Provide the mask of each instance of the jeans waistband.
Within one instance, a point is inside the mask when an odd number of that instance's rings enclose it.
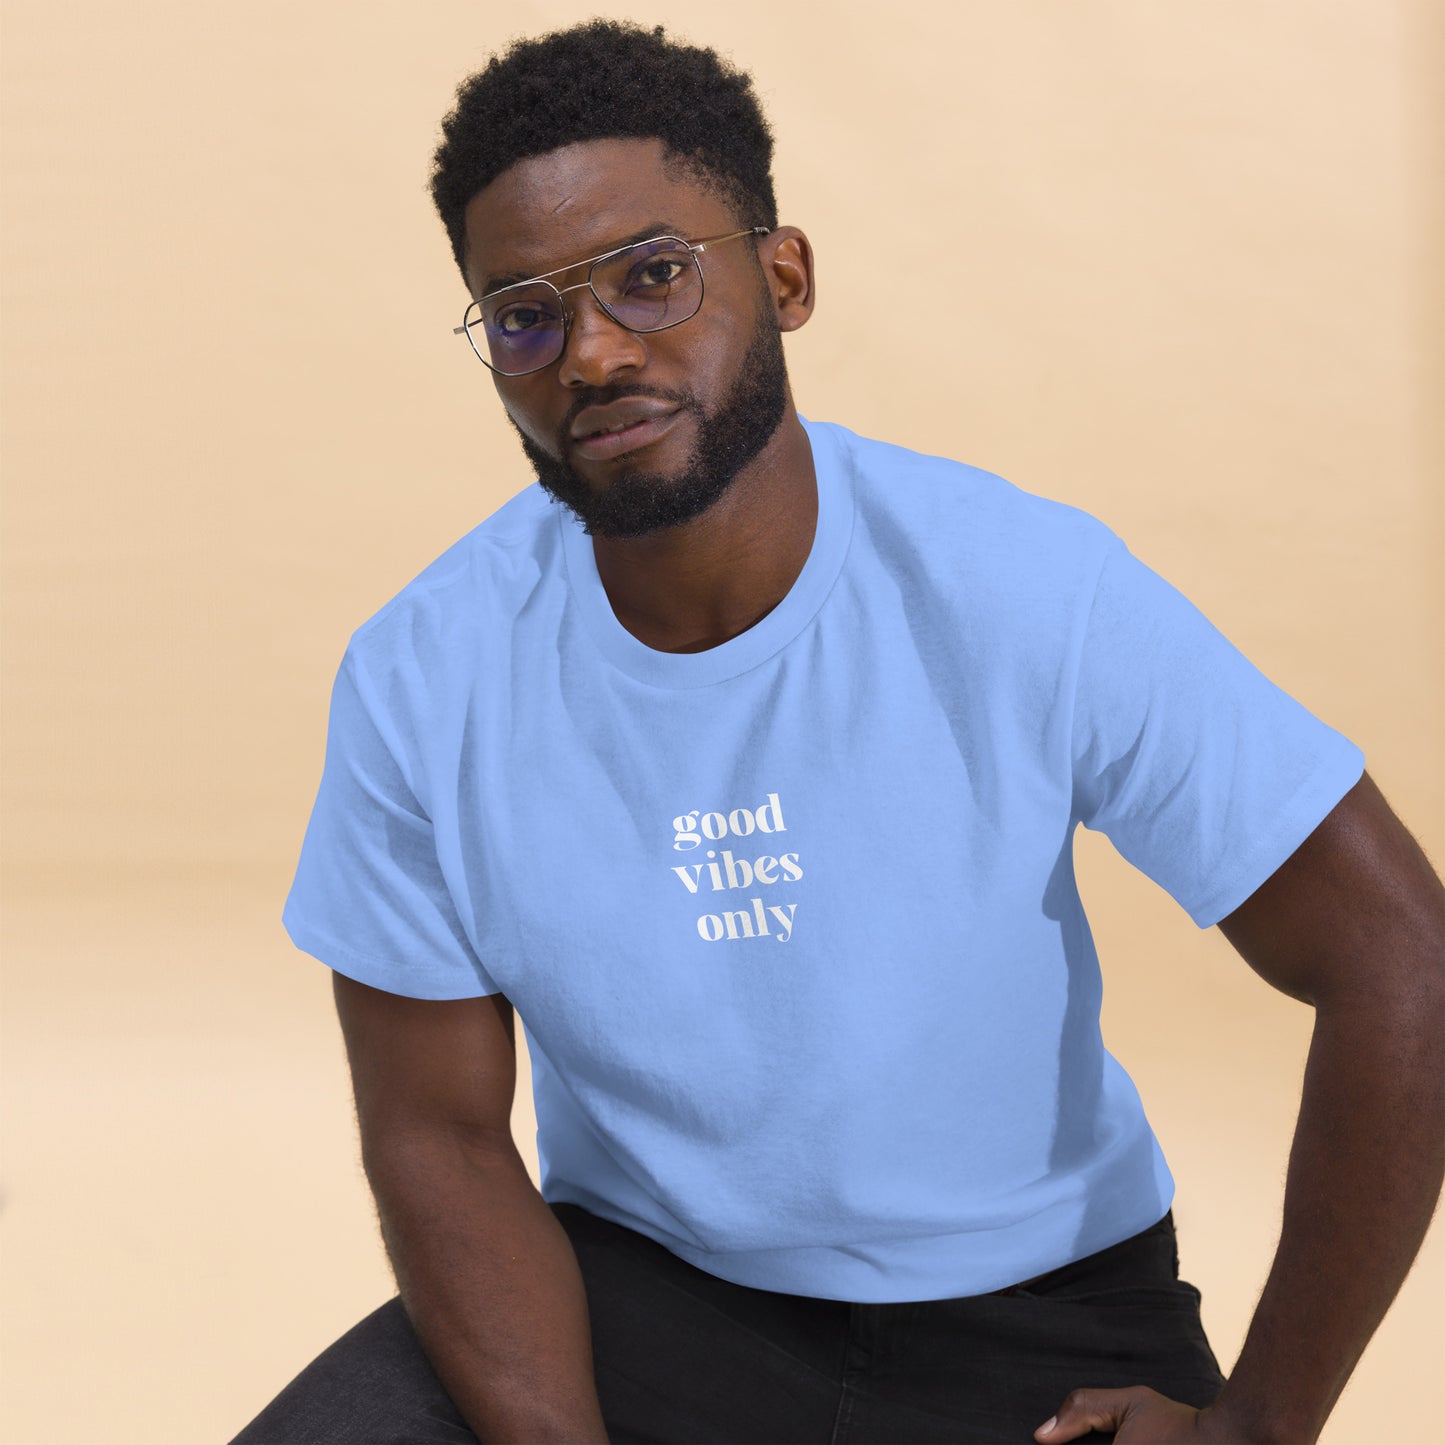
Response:
[[[1064,1284],[1086,1275],[1133,1269],[1145,1271],[1167,1270],[1177,1279],[1178,1265],[1177,1241],[1171,1207],[1163,1218],[1148,1228],[1115,1244],[1042,1274],[988,1293],[992,1295],[1007,1296],[1039,1284]]]

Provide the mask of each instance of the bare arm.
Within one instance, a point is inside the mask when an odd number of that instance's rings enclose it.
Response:
[[[1316,1017],[1285,1188],[1283,1225],[1277,1253],[1237,1363],[1216,1403],[1240,1422],[1266,1428],[1259,1438],[1314,1441],[1416,1257],[1430,1224],[1445,1175],[1445,890],[1425,855],[1367,772],[1302,846],[1254,895],[1218,925],[1249,965],[1276,989],[1315,1008]]]
[[[515,1085],[513,1010],[504,995],[449,1001],[415,1000],[377,990],[335,972],[333,988],[351,1067],[366,1170],[404,1307],[433,1366],[470,1428],[484,1442],[607,1442],[595,1389],[588,1310],[583,1282],[571,1242],[531,1180],[511,1135],[510,1115]]]

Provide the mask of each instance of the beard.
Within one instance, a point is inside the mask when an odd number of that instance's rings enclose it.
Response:
[[[690,521],[712,507],[773,437],[786,411],[788,388],[781,334],[766,311],[762,312],[741,362],[737,378],[717,410],[709,414],[688,394],[622,387],[601,389],[581,399],[571,410],[575,416],[584,406],[609,404],[630,396],[656,397],[677,402],[681,410],[693,411],[698,420],[698,437],[679,474],[670,475],[623,462],[614,467],[610,482],[600,492],[566,462],[570,422],[562,427],[559,458],[544,451],[508,416],[545,492],[576,514],[587,534],[615,538],[633,538]]]

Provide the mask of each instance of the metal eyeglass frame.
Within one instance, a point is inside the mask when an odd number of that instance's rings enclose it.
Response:
[[[690,315],[654,328],[634,328],[621,321],[611,310],[592,286],[592,273],[599,264],[623,252],[664,240],[676,241],[693,255],[706,249],[743,236],[770,234],[770,228],[762,225],[688,243],[683,238],[664,234],[629,243],[607,252],[495,290],[469,303],[466,314],[486,300],[516,288],[543,283],[557,295],[559,303],[566,292],[585,288],[591,290],[595,300],[606,314],[624,328],[637,334],[649,334],[679,325],[694,317],[701,308],[705,287],[702,270],[694,259],[700,286],[697,308]],[[542,365],[523,372],[504,372],[493,366],[478,347],[464,316],[463,325],[452,329],[454,334],[463,334],[479,360],[497,375],[515,377],[534,374],[559,360],[565,351],[573,314],[562,304],[563,324],[562,344],[557,356]],[[588,266],[587,280],[559,289],[548,278],[584,266]]]

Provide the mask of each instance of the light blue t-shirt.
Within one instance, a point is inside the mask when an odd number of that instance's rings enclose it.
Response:
[[[358,981],[403,995],[442,1000],[504,992],[522,1020],[532,1062],[542,1192],[642,1232],[698,1268],[751,1287],[868,1304],[980,1294],[1053,1269],[1147,1229],[1171,1207],[1175,1185],[1131,1079],[1101,1042],[1101,971],[1071,865],[1075,824],[1101,831],[1205,929],[1264,883],[1363,774],[1363,752],[1264,676],[1187,600],[1093,516],[976,468],[805,421],[816,464],[819,514],[811,554],[784,601],[748,631],[704,653],[663,654],[630,635],[613,615],[582,526],[534,483],[453,545],[351,635],[332,692],[324,769],[283,920],[295,945]]]

